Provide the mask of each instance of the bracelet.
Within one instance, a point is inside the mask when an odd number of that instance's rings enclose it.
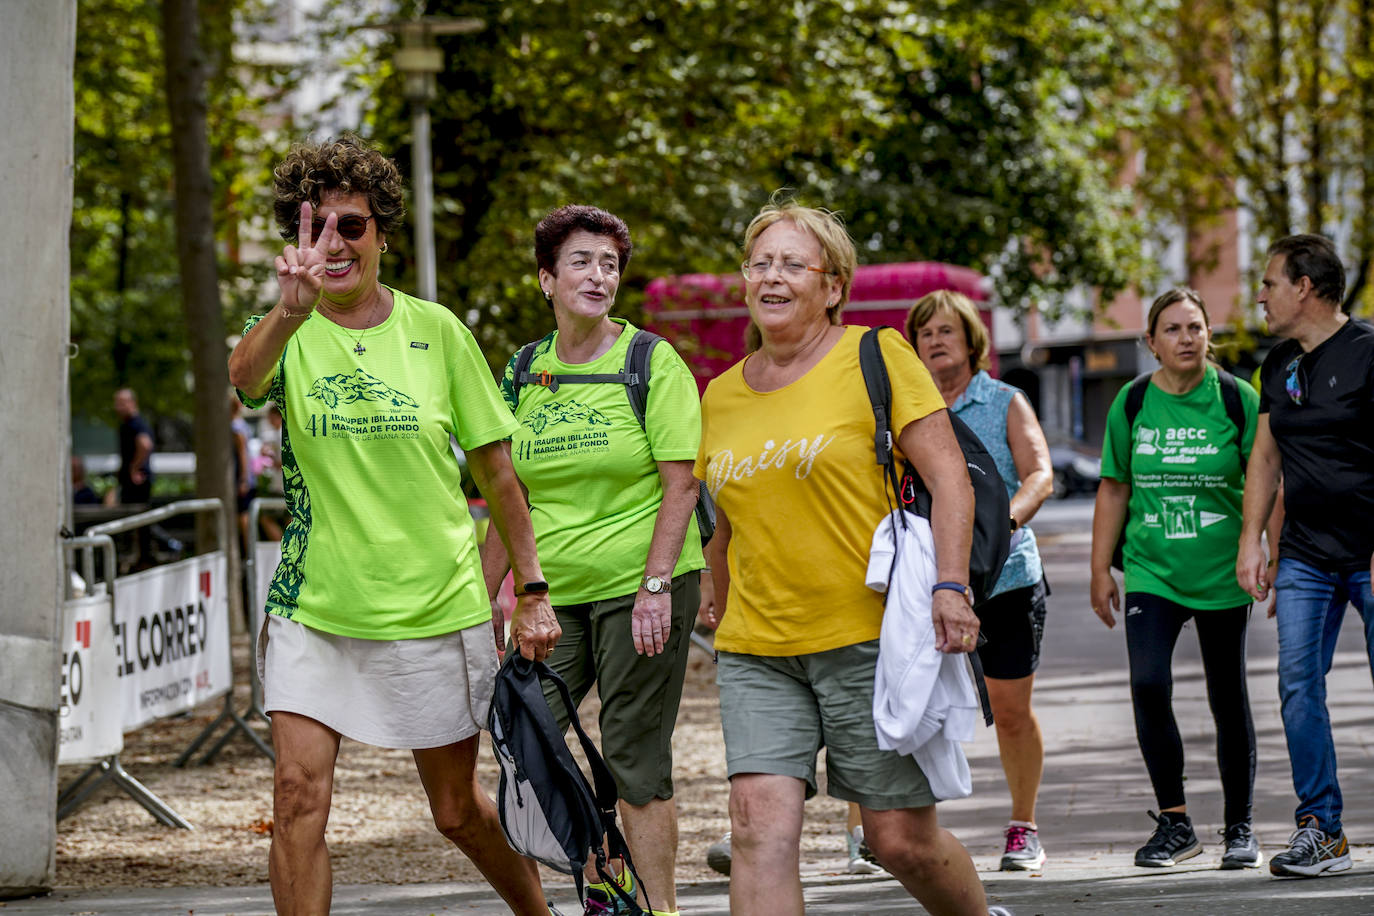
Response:
[[[701,569],[701,572],[705,574],[710,574],[712,571],[711,567],[708,565]]]
[[[300,313],[292,312],[286,308],[284,303],[280,305],[280,310],[285,320],[304,319],[308,319],[314,312],[313,308]]]

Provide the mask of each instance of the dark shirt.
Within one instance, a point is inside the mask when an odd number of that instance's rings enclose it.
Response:
[[[74,490],[72,497],[73,503],[77,505],[99,505],[101,501],[99,497],[89,484],[83,484]]]
[[[132,464],[136,453],[136,439],[141,434],[145,434],[152,440],[152,430],[140,415],[136,415],[120,423],[119,432],[119,442],[121,462],[118,474],[121,501],[125,503],[147,502],[150,495],[153,477],[150,466],[151,453],[141,469],[146,476],[143,484],[134,484],[131,479]]]
[[[1289,365],[1302,351],[1296,340],[1284,340],[1271,351],[1262,366],[1260,413],[1269,413],[1269,425],[1281,456],[1286,516],[1280,540],[1279,556],[1297,559],[1324,571],[1346,573],[1367,569],[1374,551],[1374,326],[1352,319],[1310,352],[1303,354],[1298,367],[1304,402],[1296,405],[1285,389]]]

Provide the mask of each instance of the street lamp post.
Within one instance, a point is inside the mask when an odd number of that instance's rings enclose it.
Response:
[[[437,299],[437,281],[433,218],[433,180],[429,107],[437,95],[436,75],[443,70],[443,52],[433,40],[436,35],[473,33],[485,27],[483,20],[422,17],[389,24],[382,28],[400,33],[401,45],[394,58],[395,68],[405,76],[404,94],[411,107],[415,238],[419,294],[422,298],[433,301]]]

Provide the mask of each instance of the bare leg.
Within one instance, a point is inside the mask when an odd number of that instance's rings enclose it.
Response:
[[[675,803],[672,799],[655,799],[644,805],[636,806],[621,801],[620,807],[626,840],[635,864],[651,897],[649,901],[657,912],[672,912],[677,910],[675,883],[675,865],[678,843],[678,828]]]
[[[437,748],[414,750],[413,756],[430,804],[436,827],[468,857],[512,910],[521,916],[547,916],[548,910],[535,862],[510,849],[500,826],[499,816],[494,804],[477,783],[475,768],[480,736],[475,735],[463,741]]]
[[[739,774],[731,779],[730,803],[732,850],[730,890],[732,916],[802,916],[804,908],[799,869],[799,850],[801,834],[805,783],[793,777],[764,774]]]
[[[271,728],[276,759],[274,774],[274,820],[269,860],[269,876],[275,905],[279,916],[327,916],[331,906],[332,876],[325,835],[331,800],[333,773],[340,742],[339,734],[311,718],[278,710],[271,715]]]
[[[1011,819],[1035,824],[1035,809],[1043,771],[1044,749],[1040,727],[1031,707],[1034,674],[1023,678],[1013,679],[986,678],[989,698],[994,716],[1000,756],[1012,801]]]
[[[987,905],[985,895],[974,865],[967,851],[954,836],[938,825],[935,805],[920,808],[874,811],[864,807],[862,814],[867,842],[881,863],[932,916],[987,916]]]

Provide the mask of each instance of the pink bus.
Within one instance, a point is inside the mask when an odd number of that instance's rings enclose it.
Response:
[[[646,327],[670,340],[695,373],[699,388],[704,391],[707,382],[744,357],[748,314],[743,299],[743,278],[738,273],[725,275],[695,274],[657,278],[646,287]],[[921,296],[943,288],[963,293],[979,304],[980,313],[991,334],[991,320],[986,279],[973,269],[935,262],[909,262],[858,266],[848,302],[843,314],[845,324],[871,326],[888,325],[901,330],[909,307]],[[994,376],[997,372],[995,345],[991,354]]]

